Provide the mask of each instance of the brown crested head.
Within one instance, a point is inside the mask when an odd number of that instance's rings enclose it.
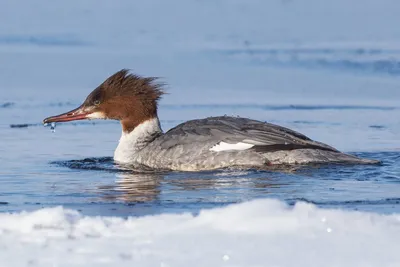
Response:
[[[121,121],[124,132],[129,132],[142,122],[157,116],[157,107],[158,101],[164,93],[162,88],[162,84],[156,82],[156,77],[142,77],[131,73],[126,69],[122,69],[108,78],[100,85],[88,95],[86,99],[82,105],[76,109],[57,116],[50,117],[44,120],[44,123],[70,121],[84,119],[112,119]]]

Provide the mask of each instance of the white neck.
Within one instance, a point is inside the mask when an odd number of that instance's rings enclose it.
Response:
[[[132,163],[135,157],[135,153],[142,149],[149,143],[153,141],[155,137],[156,137],[162,133],[162,131],[158,117],[156,117],[143,122],[136,127],[130,133],[123,132],[118,145],[115,151],[114,156],[114,160],[123,163]]]

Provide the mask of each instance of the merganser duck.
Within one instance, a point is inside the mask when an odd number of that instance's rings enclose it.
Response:
[[[276,125],[251,119],[227,116],[213,117],[188,121],[177,126],[164,133],[161,128],[157,113],[157,105],[159,100],[164,93],[162,86],[155,77],[141,77],[131,73],[127,69],[122,69],[108,78],[92,92],[88,96],[81,106],[73,110],[59,115],[46,118],[43,123],[62,122],[87,119],[110,119],[119,120],[122,126],[122,135],[114,154],[114,159],[117,163],[128,164],[135,166],[143,166],[154,169],[186,171],[194,171],[209,170],[229,167],[250,168],[266,168],[279,165],[296,165],[330,163],[365,164],[374,164],[380,161],[359,158],[355,156],[343,153],[330,146],[313,140],[298,132]]]

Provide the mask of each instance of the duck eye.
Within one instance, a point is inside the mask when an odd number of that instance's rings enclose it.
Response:
[[[96,104],[96,106],[100,104],[100,100],[96,100],[92,103],[94,103],[95,106]]]

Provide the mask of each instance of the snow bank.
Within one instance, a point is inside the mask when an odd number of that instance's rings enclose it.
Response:
[[[60,207],[39,210],[34,212],[14,214],[0,214],[0,266],[192,266],[342,266],[400,266],[400,255],[397,248],[398,239],[400,235],[400,215],[382,215],[367,213],[320,209],[310,204],[298,203],[293,208],[275,200],[265,199],[203,211],[197,216],[190,214],[167,214],[135,218],[99,217],[86,217],[73,210],[67,210]]]

